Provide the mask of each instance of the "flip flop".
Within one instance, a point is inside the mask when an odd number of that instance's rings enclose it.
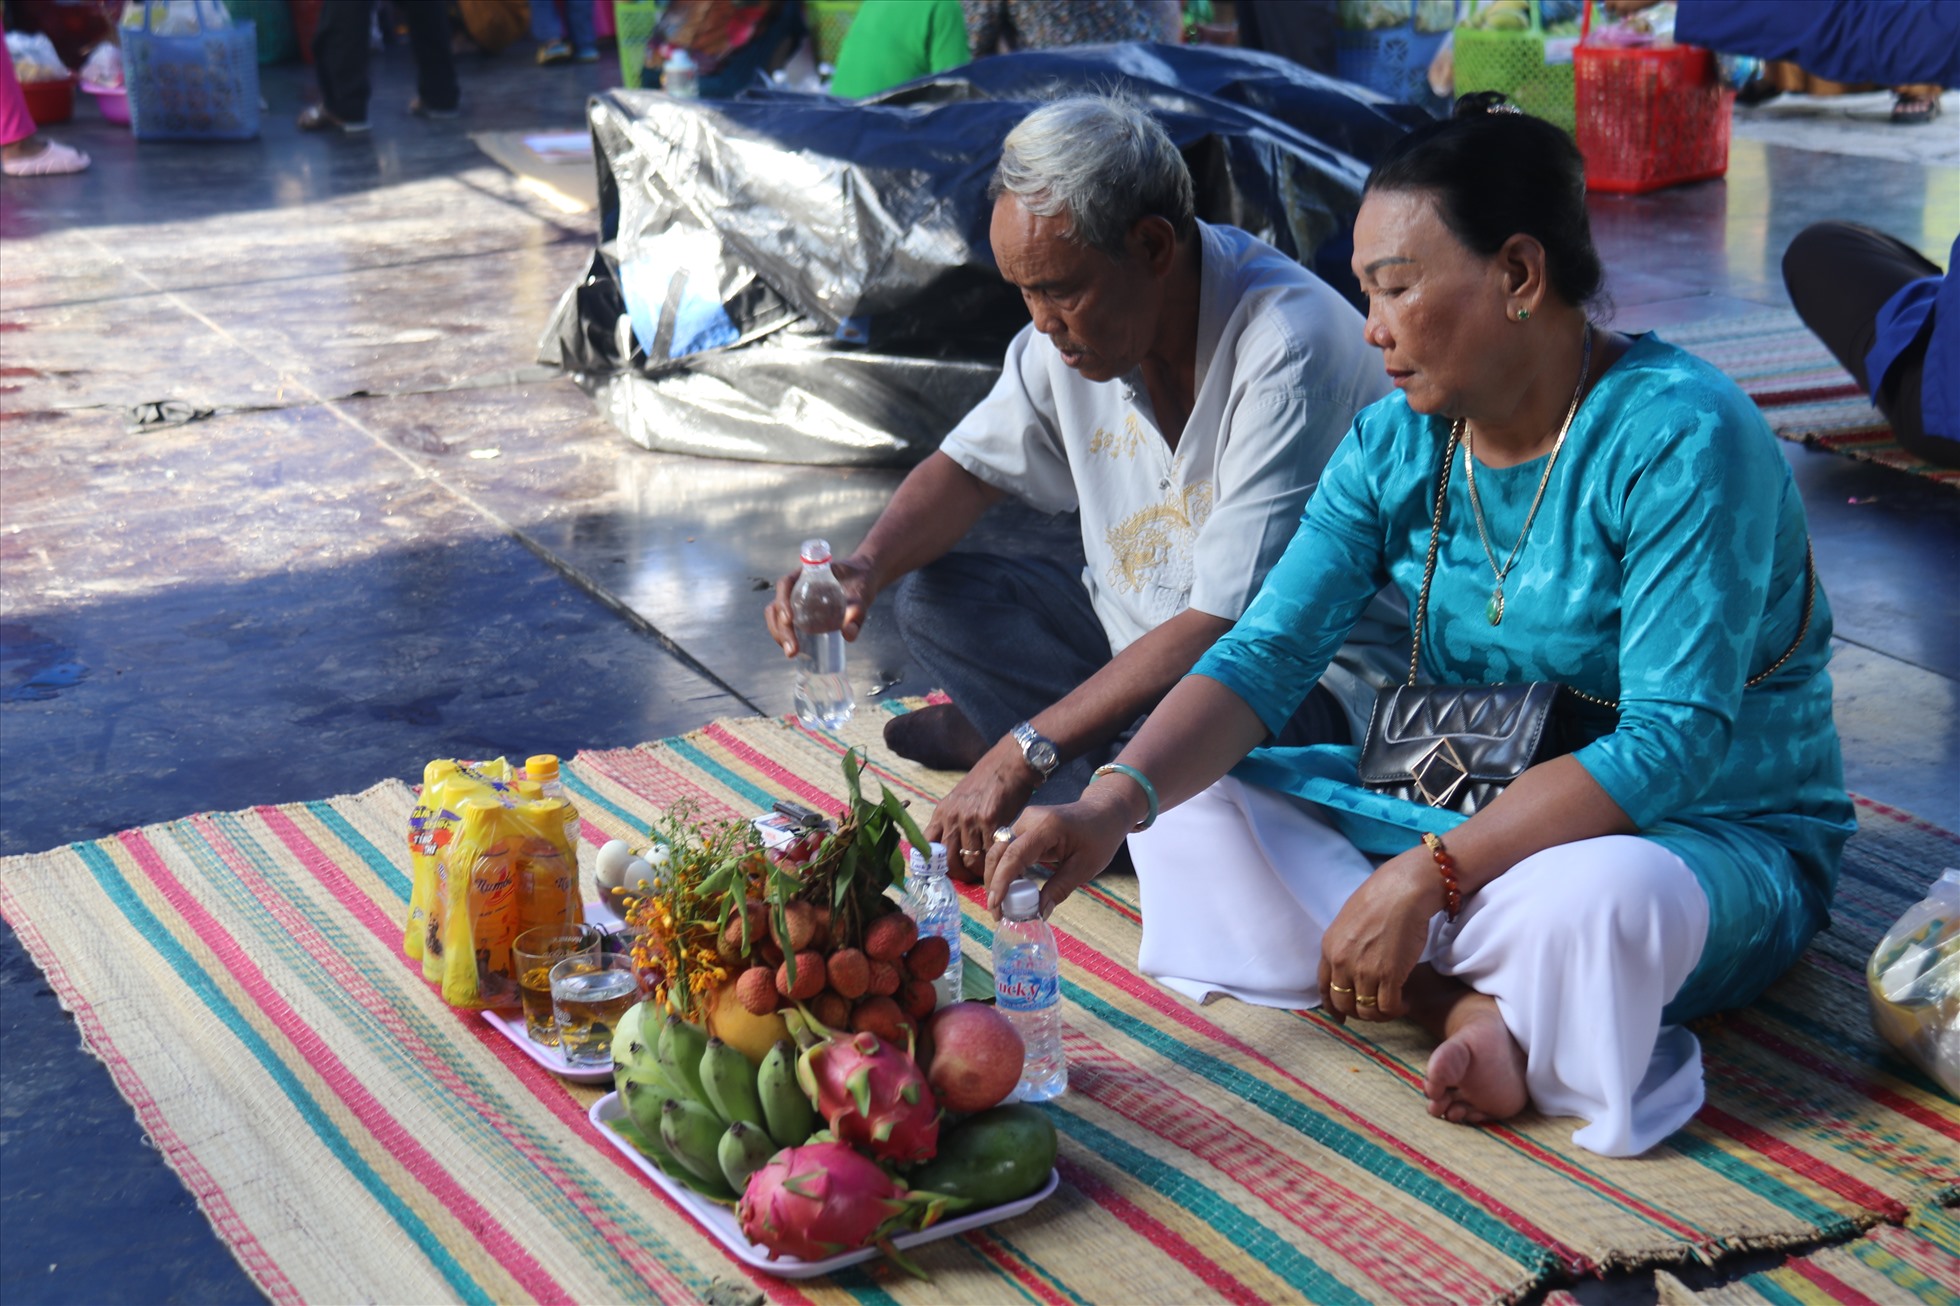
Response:
[[[1896,124],[1922,124],[1931,122],[1940,115],[1943,107],[1938,97],[1923,97],[1901,94],[1896,97],[1889,119]]]
[[[30,156],[0,160],[0,171],[9,176],[40,176],[78,173],[89,167],[91,160],[87,154],[68,146],[48,140],[42,150]]]
[[[367,121],[351,122],[340,119],[325,109],[323,105],[316,104],[304,108],[296,119],[296,126],[304,132],[355,134],[366,133],[371,129]]]

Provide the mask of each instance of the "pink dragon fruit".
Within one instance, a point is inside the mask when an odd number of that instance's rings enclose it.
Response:
[[[798,1064],[798,1079],[834,1137],[861,1148],[876,1159],[904,1165],[929,1160],[936,1153],[939,1128],[939,1105],[911,1053],[881,1041],[874,1033],[862,1032],[852,1035],[835,1034],[803,1052]]]
[[[941,1198],[910,1200],[903,1185],[872,1161],[843,1142],[828,1141],[782,1150],[750,1177],[736,1210],[742,1231],[750,1241],[767,1249],[771,1260],[782,1254],[815,1261],[878,1243],[897,1259],[887,1240],[892,1233],[933,1224],[947,1203]]]

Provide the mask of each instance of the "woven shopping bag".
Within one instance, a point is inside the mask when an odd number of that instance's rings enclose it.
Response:
[[[1552,122],[1571,134],[1575,127],[1575,83],[1572,51],[1578,40],[1546,36],[1539,0],[1527,0],[1528,26],[1520,31],[1459,26],[1454,33],[1455,92],[1459,95],[1482,91],[1501,91],[1522,111]]]
[[[195,15],[195,29],[179,33],[153,30],[152,21],[159,6],[145,1],[140,25],[125,28],[122,37],[132,134],[139,140],[248,140],[259,133],[260,103],[256,25],[251,21],[221,25],[211,22],[210,7],[201,1],[176,7],[174,13]]]

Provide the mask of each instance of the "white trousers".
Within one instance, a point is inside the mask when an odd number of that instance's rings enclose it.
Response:
[[[1687,1122],[1704,1100],[1699,1045],[1689,1030],[1661,1025],[1661,1012],[1697,964],[1708,932],[1708,904],[1696,878],[1680,858],[1657,843],[1634,836],[1611,836],[1554,847],[1529,857],[1469,898],[1453,926],[1438,912],[1431,922],[1426,962],[1494,1000],[1526,1057],[1528,1094],[1538,1111],[1587,1121],[1572,1137],[1576,1145],[1607,1156],[1636,1156]],[[1370,861],[1301,802],[1227,777],[1129,840],[1141,887],[1143,930],[1138,969],[1194,999],[1219,991],[1258,1004],[1292,1008],[1317,1005],[1321,935],[1372,868]]]

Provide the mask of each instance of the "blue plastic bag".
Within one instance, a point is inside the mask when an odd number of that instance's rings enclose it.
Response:
[[[132,133],[137,140],[247,140],[258,136],[260,108],[256,27],[251,21],[222,27],[210,22],[203,3],[186,6],[195,17],[195,31],[170,35],[152,28],[152,4],[143,4],[141,24],[126,28],[122,38]]]

